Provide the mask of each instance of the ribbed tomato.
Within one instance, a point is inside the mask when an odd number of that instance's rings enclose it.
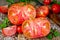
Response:
[[[18,25],[24,23],[22,22],[30,18],[31,17],[35,18],[36,16],[36,11],[34,7],[35,6],[30,5],[32,4],[19,3],[15,3],[17,4],[12,4],[8,10],[8,17],[11,23],[14,24]]]
[[[46,17],[49,13],[49,7],[47,6],[41,6],[36,9],[37,15],[36,13],[37,17]]]
[[[37,18],[33,20],[29,20],[25,21],[22,25],[23,35],[24,33],[25,37],[30,38],[34,38],[47,36],[49,34],[51,27],[50,26],[50,22],[45,18],[44,18],[40,17],[42,18]]]

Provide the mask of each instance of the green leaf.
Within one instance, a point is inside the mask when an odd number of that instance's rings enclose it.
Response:
[[[14,0],[5,0],[9,3],[14,3]]]
[[[33,0],[31,0],[19,0],[19,2],[20,2],[31,3],[29,2]]]
[[[50,40],[52,40],[53,37],[52,34],[50,34],[46,37]]]
[[[57,3],[57,0],[53,0],[53,3]]]
[[[25,0],[18,0],[21,2],[25,2]]]
[[[52,34],[54,30],[52,29],[50,31]]]
[[[55,37],[60,36],[60,33],[57,31],[55,31],[54,34]]]
[[[56,3],[60,5],[60,1],[58,2]]]
[[[58,29],[53,29],[51,28],[49,36],[48,34],[47,37],[49,40],[52,40],[53,36],[54,37],[60,36],[60,33],[56,30]]]
[[[6,24],[2,23],[4,24],[1,24],[1,27],[4,28],[6,27]]]
[[[11,4],[15,3],[14,0],[6,0],[7,3],[8,1],[8,6],[9,8]]]
[[[4,28],[8,26],[10,24],[8,18],[6,17],[0,25],[0,28]]]

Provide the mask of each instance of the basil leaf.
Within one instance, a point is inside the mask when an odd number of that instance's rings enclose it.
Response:
[[[14,3],[14,0],[5,0],[9,3]]]
[[[58,2],[56,3],[60,5],[60,1]]]
[[[52,34],[50,34],[46,37],[50,40],[52,40],[53,37]]]
[[[60,33],[57,31],[56,31],[53,33],[55,37],[60,36]]]
[[[8,26],[10,24],[8,18],[5,18],[1,24],[0,23],[0,28],[4,28]]]
[[[19,2],[25,2],[25,0],[19,0]]]
[[[33,0],[31,0],[19,0],[19,2],[20,2],[31,3],[29,2]]]
[[[57,3],[57,0],[53,0],[53,3]]]

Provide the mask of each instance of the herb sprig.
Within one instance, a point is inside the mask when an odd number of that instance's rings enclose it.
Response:
[[[8,18],[6,16],[5,18],[0,25],[0,28],[5,28],[10,24]]]
[[[51,29],[50,34],[46,36],[49,40],[52,40],[53,36],[54,37],[60,36],[60,32],[57,31],[57,29]]]

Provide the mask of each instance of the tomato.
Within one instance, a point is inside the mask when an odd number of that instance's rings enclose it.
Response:
[[[60,6],[59,5],[59,7],[60,7]],[[60,12],[60,11],[59,10],[59,12]]]
[[[22,26],[18,26],[17,28],[17,32],[22,34],[23,33],[22,30]]]
[[[11,36],[15,34],[16,32],[16,30],[17,26],[13,25],[14,26],[10,26],[6,28],[3,28],[2,30],[2,34],[5,36]]]
[[[46,18],[42,17],[41,18],[37,18],[32,20],[28,20],[24,21],[24,23],[22,24],[22,28],[23,34],[26,36],[24,37],[30,38],[34,38],[47,36],[49,34],[51,27],[50,28],[50,23]]]
[[[51,10],[52,8],[53,13],[58,14],[60,11],[60,6],[57,4],[53,4]]]
[[[43,0],[43,1],[45,5],[49,5],[51,2],[51,0]]]
[[[59,4],[59,8],[60,10],[60,6]]]
[[[0,6],[0,12],[5,14],[6,13],[8,12],[8,8],[4,6]]]
[[[37,15],[36,13],[37,17],[45,17],[49,14],[49,10],[48,6],[41,6],[36,9]]]
[[[36,17],[36,11],[34,7],[35,6],[30,5],[32,4],[19,3],[15,3],[17,4],[12,4],[10,8],[8,10],[8,18],[12,24],[16,24],[17,25],[21,24],[26,20],[30,19],[30,17],[36,18],[34,17]]]

